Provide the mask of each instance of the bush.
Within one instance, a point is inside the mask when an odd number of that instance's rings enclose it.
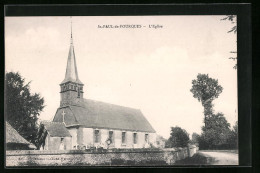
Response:
[[[166,148],[179,147],[187,147],[189,140],[189,134],[186,132],[187,131],[177,126],[175,127],[171,127],[171,132],[170,137],[166,143]]]

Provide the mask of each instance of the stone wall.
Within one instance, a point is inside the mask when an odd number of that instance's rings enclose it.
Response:
[[[63,151],[55,150],[57,151],[35,150],[29,150],[6,151],[6,166],[95,166],[118,166],[122,165],[135,166],[139,165],[140,166],[151,165],[149,166],[173,165],[177,160],[181,160],[186,158],[192,155],[188,152],[192,150],[196,152],[196,149],[183,148],[178,150],[168,149],[161,150],[155,149],[141,149],[117,150],[97,151],[87,151],[75,150]]]

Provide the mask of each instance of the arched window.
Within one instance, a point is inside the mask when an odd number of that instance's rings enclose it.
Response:
[[[133,143],[136,144],[137,144],[137,133],[133,133]]]

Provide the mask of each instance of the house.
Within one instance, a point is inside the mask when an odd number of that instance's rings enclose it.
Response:
[[[21,136],[7,121],[6,124],[6,134],[6,150],[25,150],[36,149],[36,147]]]
[[[52,122],[42,121],[39,128],[38,135],[38,140],[39,146],[38,144],[38,149],[43,150],[71,150],[72,144],[71,145],[72,138],[71,140],[72,137],[67,129],[63,123],[56,122]]]
[[[60,106],[57,110],[52,122],[63,124],[71,135],[71,149],[80,148],[77,146],[82,146],[86,148],[97,147],[122,148],[139,148],[150,147],[151,144],[156,145],[156,134],[154,129],[142,113],[141,110],[136,109],[88,99],[83,99],[83,90],[84,84],[79,80],[73,43],[72,32],[69,52],[68,56],[66,72],[64,80],[60,83],[60,94],[61,98],[60,102]],[[61,142],[57,141],[50,145],[57,145]],[[54,133],[50,138],[59,137],[57,133],[55,137]],[[47,149],[53,149],[52,147]]]

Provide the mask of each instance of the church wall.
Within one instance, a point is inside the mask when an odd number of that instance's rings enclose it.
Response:
[[[64,137],[64,141],[65,149],[67,150],[71,150],[72,148],[72,138],[70,137]]]
[[[156,133],[140,132],[129,131],[119,130],[104,129],[90,128],[79,128],[77,132],[78,134],[78,144],[82,144],[87,147],[85,148],[96,147],[101,147],[105,148],[107,147],[107,143],[106,142],[109,136],[109,131],[113,131],[114,135],[114,142],[113,144],[108,147],[110,148],[146,148],[150,147],[145,141],[145,134],[149,135],[148,139],[149,143],[152,143],[155,147],[156,145]],[[94,143],[94,130],[99,130],[100,132],[100,142],[98,143]],[[122,132],[126,132],[126,143],[122,145]],[[137,133],[137,144],[133,144],[133,133]]]
[[[105,144],[107,139],[108,139],[108,130],[106,129],[101,129],[101,145],[107,145]],[[94,130],[94,129],[93,128],[93,130]],[[94,138],[93,137],[93,139],[94,139]]]
[[[60,138],[56,137],[50,137],[49,140],[48,150],[59,150],[60,140]]]
[[[77,130],[77,144],[80,145],[84,145],[83,143],[84,141],[82,140],[86,138],[83,138],[83,128],[81,127],[80,126]]]
[[[114,135],[115,141],[114,139],[115,143],[115,148],[122,148],[122,131],[115,131],[114,134],[115,132],[115,137]]]
[[[145,146],[145,142],[146,144],[145,139],[145,134],[147,133],[141,132],[137,133],[138,135],[138,142],[137,147],[140,148],[144,148]]]
[[[88,148],[93,145],[93,129],[91,128],[82,128],[82,134],[83,132],[82,138],[83,136],[83,142],[82,140],[83,144],[84,145]]]
[[[71,140],[72,145],[72,149],[76,149],[77,145],[77,129],[75,128],[71,128],[67,130],[70,132],[70,133],[72,137]]]
[[[145,134],[147,133],[141,132],[136,132],[137,134],[137,144],[134,145],[133,142],[133,131],[113,130],[103,129],[102,129],[97,129],[100,130],[101,135],[101,139],[100,143],[95,143],[94,146],[106,146],[106,141],[108,138],[109,131],[113,131],[114,133],[114,143],[108,147],[111,148],[143,148],[145,144]],[[124,144],[122,144],[122,132],[126,132],[126,143]],[[96,129],[92,129],[92,134],[94,134],[94,130]],[[94,135],[93,138],[94,140]]]
[[[126,131],[126,148],[133,148],[133,132]]]
[[[47,136],[48,139],[46,140],[48,141],[47,146],[47,147],[43,149],[45,150],[60,150],[61,141],[61,137],[52,137],[48,135]],[[65,150],[71,150],[72,148],[71,137],[63,137],[63,141]]]

